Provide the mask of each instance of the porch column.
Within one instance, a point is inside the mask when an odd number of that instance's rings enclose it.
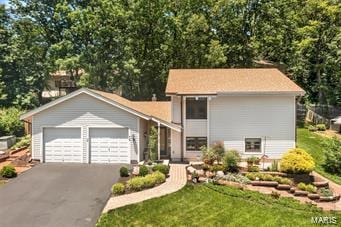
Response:
[[[158,160],[160,160],[160,122],[158,122]]]

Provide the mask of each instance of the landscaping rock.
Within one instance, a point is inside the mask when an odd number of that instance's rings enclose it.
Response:
[[[187,176],[187,180],[190,181],[192,180],[192,177],[189,173]]]
[[[320,182],[313,182],[312,184],[317,187],[328,187],[329,184],[328,181],[322,181]]]
[[[295,187],[291,187],[290,189],[290,193],[294,193],[296,190],[296,188]]]
[[[191,166],[190,165],[187,169],[189,173],[194,174],[192,173],[196,172],[196,169]]]
[[[196,170],[196,174],[197,173],[199,177],[201,177],[205,176],[205,174],[204,170]]]
[[[215,174],[214,173],[210,171],[206,171],[206,176],[207,178],[211,178],[215,176]]]
[[[278,186],[278,182],[274,181],[251,181],[251,185],[256,186],[265,186],[272,187],[276,187]]]
[[[206,182],[207,180],[207,178],[205,177],[199,177],[199,182]]]
[[[312,200],[316,200],[320,198],[320,195],[315,193],[309,193],[308,196],[308,198]]]
[[[217,174],[216,175],[220,177],[223,177],[224,176],[224,172],[222,171],[217,171]]]
[[[276,189],[281,190],[290,190],[291,188],[291,186],[289,185],[284,184],[280,184],[278,185],[277,185]]]
[[[295,197],[296,196],[307,196],[308,194],[308,192],[307,191],[297,190],[294,192]]]
[[[139,173],[139,166],[134,166],[133,168],[132,175],[138,175]]]
[[[335,200],[335,197],[333,196],[328,197],[322,196],[321,196],[319,200],[321,202],[330,202]]]
[[[240,189],[244,189],[245,186],[241,184],[236,182],[228,181],[221,179],[219,181],[218,179],[218,184],[229,186],[234,187]]]

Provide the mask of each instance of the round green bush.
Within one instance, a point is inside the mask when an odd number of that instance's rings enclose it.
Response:
[[[223,162],[224,170],[227,172],[238,172],[238,164],[240,161],[241,160],[239,152],[235,150],[231,150],[227,151],[224,157]]]
[[[309,125],[308,128],[308,130],[313,132],[317,131],[317,128],[315,126],[311,125]]]
[[[224,170],[224,166],[222,165],[215,164],[211,166],[210,165],[209,170],[212,172],[223,171]]]
[[[280,162],[280,171],[283,172],[287,173],[298,174],[309,173],[314,169],[315,165],[314,161],[311,155],[309,154],[304,150],[299,148],[294,148],[296,149],[289,149],[283,156]]]
[[[125,190],[125,188],[124,184],[120,183],[117,183],[113,185],[112,186],[111,190],[114,195],[119,195],[124,194]]]
[[[301,190],[306,191],[306,189],[307,185],[304,183],[302,182],[298,184],[297,187],[297,188]]]
[[[151,174],[154,179],[155,179],[155,183],[158,184],[160,184],[166,181],[166,176],[162,173],[158,171],[155,172]]]
[[[7,165],[8,166],[4,166],[0,171],[0,175],[5,178],[12,178],[17,176],[17,174],[15,168],[13,166]]]
[[[259,172],[260,171],[258,166],[253,165],[249,165],[247,168],[248,172]]]
[[[140,191],[144,188],[145,184],[145,183],[143,178],[145,177],[135,177],[127,181],[127,186],[130,190],[135,191]]]
[[[164,175],[168,175],[169,173],[169,166],[162,164],[158,164],[156,165],[151,169],[155,172],[156,171],[158,171],[164,174]]]
[[[124,166],[120,168],[120,176],[123,177],[128,177],[129,175],[129,171],[127,167]]]
[[[317,124],[316,127],[317,130],[320,131],[325,131],[326,129],[326,125],[324,124]]]
[[[144,166],[145,165],[140,165],[139,168],[139,176],[146,176],[149,172],[149,171],[148,167]]]
[[[306,191],[308,191],[310,193],[315,193],[317,190],[318,189],[314,186],[310,184],[306,185]]]
[[[156,183],[156,179],[155,178],[152,174],[150,174],[146,175],[144,178],[143,176],[144,186],[145,188],[149,188],[154,187]]]

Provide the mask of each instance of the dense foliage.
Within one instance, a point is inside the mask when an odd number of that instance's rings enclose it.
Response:
[[[283,156],[280,162],[280,171],[288,173],[299,174],[310,173],[315,167],[315,163],[311,155],[304,150],[300,148],[296,148],[294,149],[289,149]]]
[[[63,69],[75,76],[80,68],[86,72],[76,80],[79,85],[111,91],[122,88],[124,97],[135,99],[149,99],[153,93],[163,98],[169,68],[253,67],[258,65],[254,60],[269,60],[279,67],[307,91],[308,101],[341,105],[340,22],[341,2],[334,0],[207,0],[202,1],[186,0],[181,1],[149,0],[116,1],[104,0],[83,1],[69,0],[42,1],[37,0],[11,0],[7,10],[1,4],[0,12],[0,106],[19,105],[27,109],[42,103],[41,94],[52,72]]]
[[[228,150],[225,154],[223,160],[223,164],[225,172],[237,172],[238,170],[238,164],[241,160],[241,158],[239,152],[235,150]]]
[[[0,171],[0,176],[4,177],[5,178],[12,178],[17,176],[17,173],[14,167],[10,165],[6,165],[8,166],[3,166],[1,170]]]
[[[158,132],[156,128],[157,127],[152,126],[150,129],[149,139],[148,141],[149,155],[149,159],[152,161],[154,161],[158,159]]]
[[[325,162],[323,165],[323,167],[327,172],[341,176],[341,139],[334,138],[330,140],[325,140],[323,144],[325,156]]]
[[[19,118],[23,111],[13,107],[6,109],[0,109],[0,136],[9,135],[23,136],[24,134],[24,124]]]

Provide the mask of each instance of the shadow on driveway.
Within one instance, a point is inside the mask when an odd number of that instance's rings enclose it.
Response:
[[[73,227],[82,226],[80,227],[94,226],[110,194],[111,185],[119,179],[119,168],[123,165],[113,164],[64,164],[40,164],[25,172],[4,185],[0,186],[0,226],[4,226],[19,227],[23,226],[28,227],[46,226],[51,227]]]

